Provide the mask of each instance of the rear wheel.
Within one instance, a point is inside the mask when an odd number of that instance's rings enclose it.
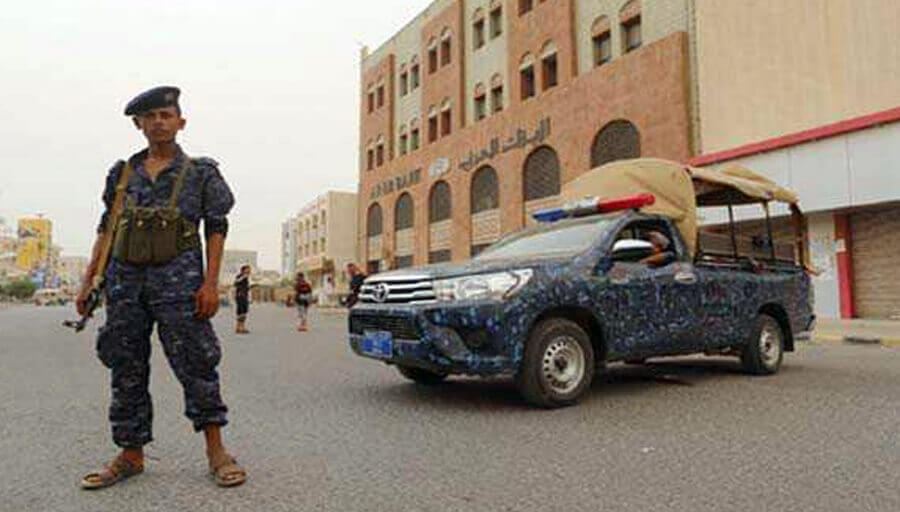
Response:
[[[747,373],[758,375],[768,375],[776,373],[779,369],[783,359],[785,333],[776,319],[766,314],[759,314],[750,338],[741,353],[741,360],[743,368]]]
[[[408,379],[422,385],[433,386],[441,383],[447,378],[447,374],[438,373],[423,369],[409,366],[398,365],[397,367],[399,372]]]
[[[577,323],[561,318],[550,318],[539,323],[533,330],[529,338],[520,370],[516,377],[517,384],[522,395],[529,402],[540,407],[552,408],[574,404],[589,387],[594,375],[594,353],[588,334]]]

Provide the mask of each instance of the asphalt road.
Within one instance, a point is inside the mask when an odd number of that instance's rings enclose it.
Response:
[[[344,339],[344,316],[314,314],[312,331],[302,335],[292,330],[293,311],[264,305],[251,311],[252,335],[239,337],[230,333],[233,310],[224,310],[216,321],[224,345],[223,392],[232,414],[226,442],[251,473],[247,485],[226,491],[216,488],[206,473],[203,443],[182,414],[181,390],[154,341],[152,389],[155,407],[155,442],[148,447],[148,473],[107,490],[86,493],[76,486],[82,474],[115,455],[107,426],[108,376],[93,352],[93,330],[76,336],[58,326],[69,313],[63,308],[16,307],[0,311],[0,511],[310,511],[557,511],[633,510],[638,511],[806,510],[825,511],[900,511],[900,349],[807,343],[787,359],[779,375],[757,379],[739,374],[735,360],[720,358],[681,358],[638,367],[615,366],[599,378],[580,406],[550,411],[529,409],[508,380],[453,379],[439,388],[423,389],[403,380],[392,368],[351,355]]]

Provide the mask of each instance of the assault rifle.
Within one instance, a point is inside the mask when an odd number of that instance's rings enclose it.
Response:
[[[100,304],[102,299],[102,292],[104,284],[102,278],[99,286],[93,286],[85,303],[86,313],[78,320],[65,320],[62,324],[66,327],[74,329],[76,333],[81,331],[85,328],[88,321],[93,317],[93,313]]]
[[[81,331],[85,328],[87,323],[93,316],[94,311],[100,306],[105,286],[105,274],[123,210],[128,181],[133,171],[131,165],[126,161],[118,183],[116,187],[114,203],[99,240],[100,251],[97,257],[97,264],[92,286],[85,304],[85,312],[79,320],[67,320],[62,323],[65,327],[74,329],[76,333]]]

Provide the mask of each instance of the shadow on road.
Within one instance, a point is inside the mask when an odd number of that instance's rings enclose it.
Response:
[[[588,403],[608,397],[653,392],[657,385],[692,386],[707,380],[726,378],[730,376],[745,378],[737,360],[729,358],[684,358],[651,361],[643,365],[630,365],[614,364],[605,371],[596,375],[590,389],[582,399],[581,403]],[[381,397],[405,406],[426,404],[430,407],[470,410],[487,409],[494,410],[503,409],[522,410],[533,409],[520,395],[512,378],[475,378],[463,377],[451,378],[438,386],[424,386],[405,381],[398,376],[397,385],[380,388],[377,392]],[[786,365],[781,371],[788,370]]]

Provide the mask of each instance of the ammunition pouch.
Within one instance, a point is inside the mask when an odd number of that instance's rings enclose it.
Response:
[[[162,265],[176,258],[181,253],[202,247],[197,226],[181,216],[177,209],[161,208],[131,207],[124,211],[118,227],[113,252],[115,258],[124,262],[140,265]]]
[[[129,206],[124,210],[117,226],[113,252],[115,258],[123,262],[140,265],[161,265],[169,262],[181,254],[201,247],[198,226],[183,217],[177,207],[177,200],[181,190],[185,174],[191,167],[190,160],[185,158],[186,164],[180,169],[168,207],[141,207]]]

